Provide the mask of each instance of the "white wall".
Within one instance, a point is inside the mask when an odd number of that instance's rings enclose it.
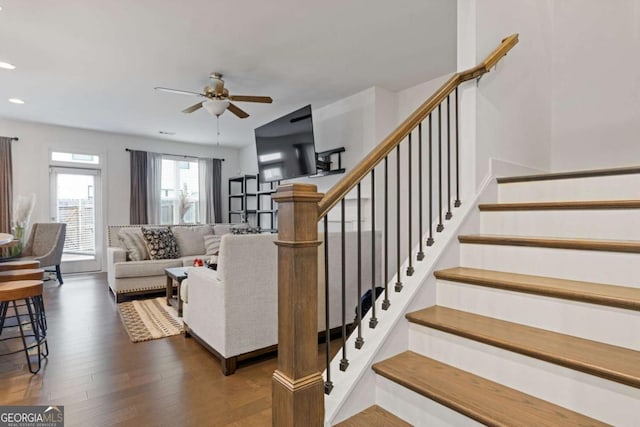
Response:
[[[553,171],[637,165],[640,158],[640,146],[638,140],[640,130],[640,0],[603,1],[599,0],[566,0],[553,3],[553,87],[552,110],[553,119],[551,164]]]
[[[640,0],[623,0],[608,2],[597,0],[530,0],[514,2],[507,0],[458,0],[459,21],[475,17],[475,30],[469,31],[474,26],[458,25],[459,63],[467,67],[471,62],[469,57],[475,56],[475,64],[494,48],[503,37],[515,32],[520,33],[520,42],[496,68],[482,78],[475,92],[477,112],[475,120],[477,183],[488,173],[490,157],[541,170],[574,170],[637,165],[640,152],[637,137],[640,133],[640,38]]]
[[[227,178],[239,171],[239,153],[237,149],[182,143],[142,137],[17,121],[0,119],[0,134],[21,138],[12,145],[14,184],[14,196],[33,193],[36,195],[36,205],[32,218],[32,222],[48,222],[50,217],[49,206],[49,150],[68,151],[100,155],[105,161],[101,174],[103,185],[104,226],[129,223],[130,181],[129,154],[124,148],[182,155],[223,158],[222,173],[223,221],[227,221]]]
[[[520,33],[520,42],[497,66],[480,80],[477,91],[476,182],[480,183],[489,171],[490,159],[494,158],[542,170],[550,170],[551,114],[551,59],[552,29],[551,0],[482,0],[476,2],[476,64],[497,47],[503,38],[514,33]]]

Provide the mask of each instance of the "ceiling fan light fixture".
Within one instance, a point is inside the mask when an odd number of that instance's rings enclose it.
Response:
[[[230,103],[228,100],[208,100],[203,102],[203,106],[211,115],[215,116],[219,116],[224,113],[224,112],[228,107]]]

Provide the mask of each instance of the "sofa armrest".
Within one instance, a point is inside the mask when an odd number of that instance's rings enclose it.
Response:
[[[107,247],[107,275],[109,286],[115,291],[115,264],[121,262],[126,262],[127,251],[119,247]]]
[[[185,305],[183,309],[184,321],[193,332],[224,357],[231,357],[226,348],[225,331],[227,325],[224,286],[218,279],[218,275],[216,271],[206,268],[194,268],[189,271],[188,277],[182,284]]]
[[[108,258],[108,262],[112,264],[118,262],[125,262],[126,260],[127,251],[119,247],[108,247],[107,250]]]

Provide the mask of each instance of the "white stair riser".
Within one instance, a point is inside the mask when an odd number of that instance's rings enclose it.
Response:
[[[416,352],[523,392],[564,407],[620,427],[637,425],[637,409],[640,405],[640,390],[567,368],[432,329],[412,324],[409,335],[409,348]]]
[[[437,281],[437,304],[441,306],[561,333],[640,351],[640,312],[548,297],[448,281]]]
[[[541,201],[568,201],[591,200],[621,200],[640,199],[640,174],[623,175],[570,179],[507,183],[498,185],[498,199],[500,203],[532,202]]]
[[[400,417],[407,422],[417,427],[477,427],[482,425],[474,420],[432,400],[425,397],[379,375],[376,375],[376,404],[388,411]]]
[[[640,209],[614,209],[612,210],[575,210],[567,211],[563,210],[549,211],[489,211],[481,212],[481,234],[488,234],[569,238],[573,237],[580,238],[620,240],[640,240]]]
[[[640,254],[562,249],[497,245],[471,244],[460,244],[461,266],[475,268],[525,274],[554,277],[566,279],[635,287],[640,287]]]

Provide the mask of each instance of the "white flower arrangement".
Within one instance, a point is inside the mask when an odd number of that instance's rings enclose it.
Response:
[[[179,191],[178,196],[179,223],[185,223],[185,216],[193,205],[195,205],[193,201],[189,200],[189,194],[186,183],[184,184],[183,189]]]
[[[13,209],[13,221],[12,232],[14,236],[19,242],[17,246],[13,248],[16,253],[11,255],[16,255],[21,252],[27,238],[30,226],[31,216],[36,202],[36,198],[35,194],[31,194],[27,195],[20,195],[15,198]]]

